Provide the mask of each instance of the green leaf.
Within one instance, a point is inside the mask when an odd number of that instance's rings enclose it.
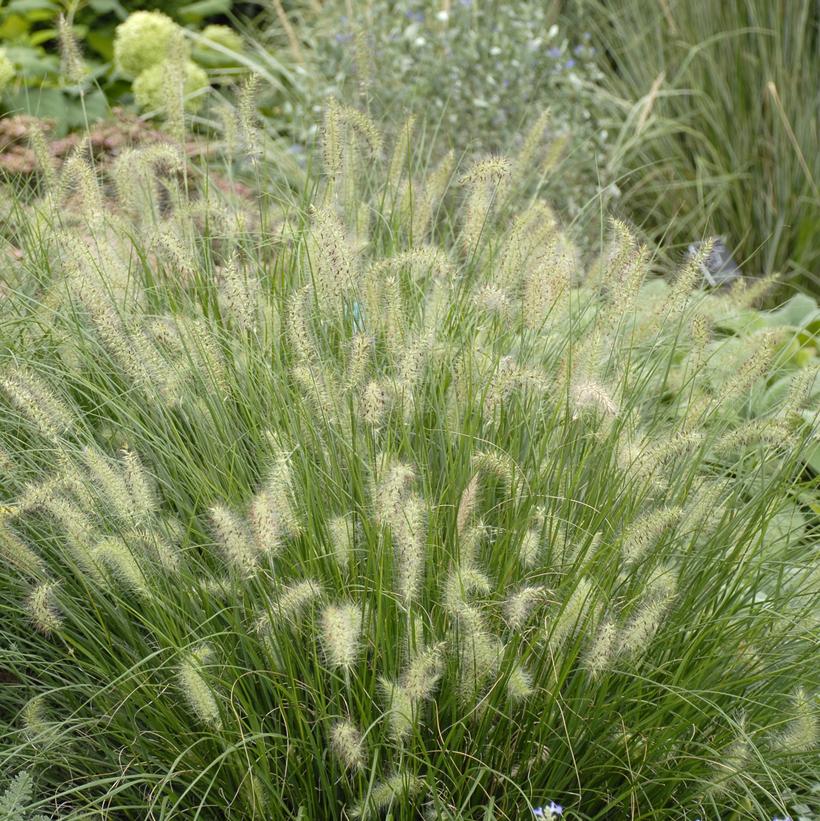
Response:
[[[105,60],[109,62],[113,60],[113,27],[95,28],[88,33],[85,41],[90,49],[101,56]]]
[[[129,13],[126,10],[118,0],[89,0],[88,6],[97,14],[107,14],[112,13],[121,19],[125,19]]]
[[[232,5],[232,0],[198,0],[198,2],[188,4],[179,8],[178,13],[179,17],[186,22],[197,22],[207,17],[228,13]]]
[[[60,7],[51,0],[12,0],[7,7],[7,11],[21,14],[28,15],[32,12],[37,11],[47,11],[56,14],[60,11]]]

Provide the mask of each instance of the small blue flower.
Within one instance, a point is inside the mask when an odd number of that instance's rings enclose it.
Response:
[[[570,58],[570,59],[566,61],[565,66],[568,70],[572,68],[576,65],[576,61],[574,59]]]
[[[533,815],[537,818],[542,818],[557,819],[564,815],[562,806],[550,801],[549,807],[546,808],[542,807],[532,808]]]
[[[424,22],[424,13],[420,11],[408,10],[405,15],[409,19],[416,22]]]
[[[562,53],[560,48],[556,47],[551,47],[547,52],[548,56],[554,59],[556,59],[560,57]]]

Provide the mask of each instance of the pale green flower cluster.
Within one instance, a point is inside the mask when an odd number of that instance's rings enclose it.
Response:
[[[13,64],[7,55],[4,49],[0,49],[0,92],[13,80],[16,72]]]
[[[167,15],[159,11],[137,11],[132,14],[115,30],[114,58],[117,71],[134,80],[132,88],[137,105],[144,110],[159,111],[166,109],[173,86],[178,81],[174,73],[183,72],[182,93],[186,100],[185,108],[190,111],[198,109],[202,98],[195,93],[208,87],[209,83],[205,70],[190,59],[190,50],[178,25]],[[228,38],[221,29],[225,29],[241,44],[240,38],[224,26],[209,26],[204,33],[212,39],[234,49],[237,45],[233,38]],[[215,28],[221,31],[208,31]]]
[[[163,62],[169,55],[173,46],[180,41],[178,36],[179,28],[171,18],[159,11],[137,11],[130,15],[115,31],[114,48],[114,59],[117,70],[131,79],[136,78],[144,71]]]
[[[143,71],[133,83],[133,91],[137,104],[142,108],[148,110],[163,110],[168,98],[169,83],[173,78],[173,72],[177,69],[174,61],[166,60]],[[203,99],[199,96],[191,96],[209,86],[207,72],[191,60],[187,60],[184,64],[183,94],[185,98],[185,108],[190,111],[198,110]]]
[[[243,43],[242,39],[238,33],[228,26],[217,24],[212,24],[205,27],[202,32],[202,36],[208,40],[231,51],[239,53],[243,51]]]

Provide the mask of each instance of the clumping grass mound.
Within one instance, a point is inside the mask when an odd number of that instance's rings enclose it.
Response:
[[[409,128],[383,169],[381,137],[365,115],[331,105],[324,130],[324,172],[310,203],[291,203],[276,222],[236,212],[192,178],[171,146],[129,153],[110,186],[77,157],[52,184],[24,232],[26,263],[9,291],[0,370],[3,492],[0,593],[3,614],[0,771],[33,776],[40,810],[68,818],[364,818],[521,819],[554,800],[569,818],[764,818],[787,812],[789,796],[805,794],[817,765],[816,576],[811,540],[776,517],[786,499],[798,498],[803,407],[811,385],[804,372],[766,418],[747,418],[747,394],[770,370],[776,339],[763,332],[727,376],[696,286],[700,260],[692,260],[669,286],[645,282],[651,254],[618,222],[598,262],[585,274],[546,203],[512,194],[543,157],[533,140],[519,159],[488,158],[461,172],[444,165],[416,173]],[[438,205],[446,191],[462,200],[458,218],[441,220]],[[717,299],[729,311],[752,297],[737,290]]]

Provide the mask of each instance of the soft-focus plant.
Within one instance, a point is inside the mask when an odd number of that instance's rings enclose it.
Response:
[[[782,272],[786,283],[816,293],[820,287],[820,254],[815,236],[820,217],[817,76],[820,65],[820,16],[813,0],[796,0],[785,5],[763,0],[695,0],[649,3],[638,0],[584,0],[565,4],[569,23],[591,31],[604,63],[598,92],[588,104],[596,117],[608,124],[611,152],[603,165],[605,178],[617,180],[622,193],[622,208],[653,238],[665,237],[671,248],[685,246],[705,233],[723,233],[750,275]]]
[[[600,196],[607,200],[612,189],[602,190],[593,168],[597,162],[603,164],[608,148],[607,135],[593,117],[587,97],[587,86],[600,80],[598,62],[587,31],[568,32],[559,27],[556,5],[540,2],[508,3],[458,2],[443,4],[429,0],[388,0],[352,5],[338,0],[323,4],[314,19],[306,9],[303,23],[316,71],[353,105],[366,107],[374,117],[399,128],[408,115],[415,115],[420,128],[437,136],[432,142],[441,148],[474,154],[479,151],[519,151],[519,137],[541,111],[551,111],[545,127],[552,140],[560,170],[549,178],[547,190],[565,214],[574,217],[594,202],[593,213],[600,213]]]
[[[61,802],[60,817],[265,818],[523,818],[552,802],[577,818],[770,818],[807,795],[818,760],[816,539],[781,513],[785,502],[800,505],[803,448],[815,431],[803,418],[813,386],[805,367],[772,405],[750,419],[749,396],[770,376],[780,340],[767,329],[751,334],[745,357],[726,375],[699,284],[701,257],[684,266],[669,289],[645,283],[651,254],[620,221],[612,224],[602,256],[587,275],[547,204],[510,194],[539,152],[424,168],[414,157],[411,124],[387,157],[381,134],[362,112],[332,103],[322,135],[322,173],[299,202],[283,194],[275,212],[261,207],[257,224],[162,169],[184,166],[173,145],[131,153],[105,182],[78,156],[56,178],[19,236],[26,264],[9,276],[0,373],[2,670],[0,768],[36,771],[39,790]],[[236,149],[262,178],[269,171],[249,138]],[[455,188],[462,207],[436,219],[441,196]],[[723,306],[743,312],[737,292]]]

